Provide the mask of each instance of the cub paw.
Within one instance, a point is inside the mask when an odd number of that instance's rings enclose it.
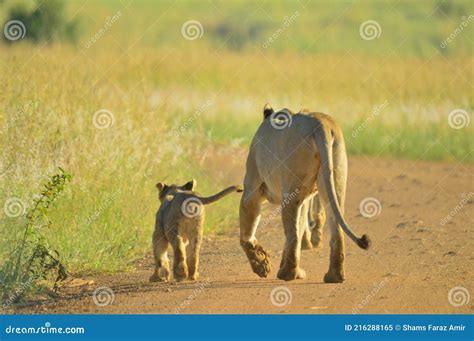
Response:
[[[167,275],[158,270],[159,271],[155,271],[155,273],[149,277],[151,278],[147,279],[151,282],[167,282],[169,279],[169,274],[167,274]]]
[[[188,271],[187,267],[185,263],[180,263],[182,264],[178,264],[173,270],[174,279],[178,282],[179,282],[187,278],[188,276]]]

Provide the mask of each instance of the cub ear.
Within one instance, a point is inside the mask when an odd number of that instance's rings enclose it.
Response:
[[[156,184],[156,188],[157,188],[159,192],[161,192],[165,189],[166,185],[164,183],[160,182]]]
[[[188,182],[184,185],[181,187],[185,190],[193,191],[196,186],[197,183],[195,179],[192,180]]]
[[[270,115],[274,113],[274,111],[272,107],[270,107],[268,103],[266,104],[265,105],[263,110],[264,118],[265,119],[270,116]]]

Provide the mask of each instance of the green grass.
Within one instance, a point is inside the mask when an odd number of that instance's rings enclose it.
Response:
[[[282,26],[286,17],[291,17],[296,11],[300,14],[268,49],[275,52],[333,53],[340,54],[349,51],[355,54],[363,54],[383,56],[402,44],[403,48],[397,49],[396,53],[404,57],[408,56],[427,57],[431,56],[433,49],[439,49],[441,43],[460,24],[462,16],[468,16],[473,13],[474,5],[469,0],[439,1],[355,1],[336,0],[302,1],[261,1],[257,3],[240,0],[234,0],[225,2],[189,0],[176,2],[172,0],[161,1],[143,0],[134,2],[129,9],[117,0],[87,2],[79,1],[70,4],[70,10],[73,14],[77,10],[87,12],[82,25],[85,37],[94,34],[99,26],[105,22],[105,17],[120,11],[124,14],[119,22],[112,27],[109,34],[103,38],[108,43],[115,41],[124,46],[135,44],[138,36],[140,46],[170,48],[188,48],[192,46],[204,46],[217,50],[226,48],[239,52],[247,50],[261,49],[263,42]],[[455,42],[445,49],[439,51],[447,56],[472,55],[472,43],[468,36],[474,32],[473,28],[468,26],[466,33],[456,37]],[[187,20],[197,20],[203,25],[204,33],[202,38],[191,42],[183,39],[181,35],[181,25]],[[381,36],[378,40],[360,42],[359,25],[366,20],[376,20],[381,28]]]
[[[422,125],[418,124],[401,128],[395,125],[385,125],[376,123],[354,138],[351,134],[353,130],[345,129],[348,154],[359,155],[390,156],[396,158],[401,158],[417,160],[433,160],[438,161],[442,160],[459,161],[465,162],[472,161],[473,156],[472,151],[474,147],[474,140],[471,133],[462,133],[456,134],[452,132],[452,128],[444,127],[441,124],[429,123]]]

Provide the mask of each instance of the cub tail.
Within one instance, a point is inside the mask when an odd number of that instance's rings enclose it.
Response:
[[[219,192],[218,193],[208,197],[202,197],[196,196],[196,197],[202,204],[207,205],[212,203],[218,200],[231,193],[235,192],[239,192],[239,193],[243,191],[243,188],[240,186],[231,186]]]

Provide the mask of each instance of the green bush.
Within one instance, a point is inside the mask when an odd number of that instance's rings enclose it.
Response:
[[[247,22],[243,24],[239,21],[229,18],[219,22],[213,26],[210,27],[210,34],[213,39],[216,40],[219,46],[223,45],[232,50],[241,50],[247,45],[251,45],[258,41],[263,39],[262,34],[265,29],[265,25],[260,22]]]
[[[12,7],[7,16],[4,27],[9,28],[9,23],[20,22],[15,27],[10,25],[10,34],[4,34],[4,40],[9,43],[13,43],[21,38],[27,39],[35,43],[44,42],[63,41],[76,42],[78,37],[78,30],[79,24],[77,18],[69,21],[66,19],[64,2],[61,0],[36,0],[34,8],[29,10],[22,2]]]

